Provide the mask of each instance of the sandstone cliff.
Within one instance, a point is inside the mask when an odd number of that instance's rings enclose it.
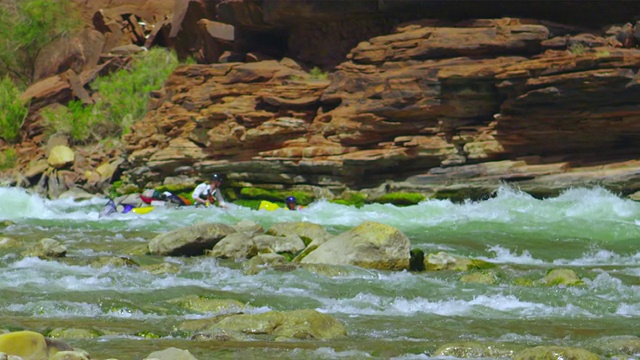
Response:
[[[170,12],[153,7],[154,1],[144,2],[143,10],[127,9],[126,14],[156,19],[157,26],[144,37],[132,35],[145,32],[130,25],[128,39],[146,46],[170,46],[184,57],[196,54],[200,63],[177,68],[161,92],[152,94],[149,114],[125,139],[126,147],[99,161],[116,163],[119,170],[111,173],[108,182],[120,177],[141,187],[175,183],[187,188],[209,173],[225,173],[232,187],[303,188],[331,197],[350,189],[369,191],[372,195],[395,191],[409,191],[437,197],[474,198],[488,195],[505,182],[542,197],[572,186],[600,185],[626,195],[639,191],[640,162],[637,158],[640,117],[638,74],[640,53],[636,46],[636,27],[629,16],[635,4],[586,2],[578,13],[577,2],[496,2],[497,7],[471,5],[461,9],[445,1],[373,1],[351,2],[298,1],[226,1],[177,1]],[[114,31],[108,25],[109,11],[102,10],[92,17],[100,38],[114,39]],[[35,93],[32,98],[61,101],[80,92],[72,88],[59,97]],[[75,183],[90,184],[89,177],[78,176]],[[122,45],[122,36],[112,42],[111,46]],[[309,72],[315,65],[324,71]],[[107,67],[106,60],[95,66]],[[82,85],[92,77],[83,76]],[[565,10],[576,10],[572,17]]]

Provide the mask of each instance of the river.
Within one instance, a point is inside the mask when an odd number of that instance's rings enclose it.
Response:
[[[49,260],[23,256],[14,248],[0,248],[0,329],[14,330],[27,329],[45,333],[56,328],[90,329],[100,335],[89,339],[63,339],[71,345],[88,351],[94,359],[143,359],[148,353],[173,346],[191,351],[198,359],[431,359],[439,345],[462,341],[506,343],[527,347],[542,345],[574,346],[589,349],[602,336],[637,335],[640,306],[640,204],[599,188],[573,188],[554,198],[538,199],[504,186],[489,200],[455,203],[445,200],[427,200],[413,207],[373,204],[358,208],[319,201],[298,212],[252,210],[247,208],[158,210],[145,215],[123,214],[101,219],[97,216],[105,200],[49,200],[17,188],[0,188],[0,236],[16,239],[28,246],[47,236],[67,246],[67,259]],[[440,251],[484,260],[497,264],[498,283],[492,285],[461,282],[459,272],[389,272],[352,268],[338,276],[321,275],[300,269],[288,272],[268,270],[255,275],[245,275],[239,262],[203,257],[163,259],[179,268],[175,273],[152,274],[135,266],[91,267],[85,260],[102,256],[121,256],[133,247],[143,248],[156,234],[204,221],[234,224],[246,218],[267,228],[278,221],[306,221],[319,224],[335,235],[369,220],[400,228],[410,239],[413,247],[428,253]],[[307,340],[276,341],[253,336],[244,341],[195,341],[176,329],[182,321],[215,316],[177,308],[169,300],[189,295],[238,300],[247,305],[247,312],[283,311],[309,308],[334,316],[346,326],[347,338],[323,341]],[[538,279],[555,268],[573,269],[584,281],[584,286],[554,287],[526,284],[517,279]],[[138,263],[150,262],[150,256],[131,256]]]

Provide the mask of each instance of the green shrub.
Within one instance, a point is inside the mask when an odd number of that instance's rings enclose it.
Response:
[[[13,168],[16,164],[17,158],[17,153],[15,149],[13,148],[7,148],[1,153],[0,154],[0,170],[4,170]]]
[[[9,142],[15,142],[19,138],[20,129],[24,123],[26,117],[28,113],[28,107],[26,103],[19,98],[21,93],[8,76],[5,76],[0,82],[0,110],[0,135],[3,139]]]
[[[94,107],[90,105],[85,106],[81,101],[73,100],[66,106],[59,106],[46,108],[42,113],[45,128],[47,133],[51,134],[55,133],[67,135],[71,138],[74,143],[86,143],[92,141],[98,141],[101,135],[94,133],[94,126],[99,123],[99,118]]]
[[[569,51],[573,54],[578,55],[582,55],[586,53],[587,48],[584,44],[580,43],[572,43],[569,47]]]
[[[107,76],[96,79],[92,85],[93,90],[99,92],[99,98],[95,106],[103,115],[102,124],[105,132],[104,136],[118,136],[128,133],[132,124],[142,119],[147,112],[148,94],[152,91],[160,89],[178,64],[178,60],[174,54],[163,48],[154,48],[150,51],[137,54],[134,58],[130,69],[123,69]]]
[[[327,72],[323,72],[320,68],[316,67],[315,67],[311,69],[309,73],[311,79],[318,80],[325,80],[328,78],[328,74]]]
[[[31,83],[33,79],[36,60],[43,48],[81,24],[79,14],[74,8],[70,0],[2,0],[0,4],[0,58],[0,75],[10,74],[19,79],[25,84]]]

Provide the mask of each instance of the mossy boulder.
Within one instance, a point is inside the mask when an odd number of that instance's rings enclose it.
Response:
[[[230,316],[223,319],[214,325],[213,328],[225,329],[239,331],[246,334],[253,335],[271,335],[276,337],[276,340],[295,339],[333,339],[343,337],[347,335],[346,329],[343,324],[333,317],[329,315],[321,313],[315,310],[295,310],[286,312],[272,311],[259,314],[243,314]]]
[[[96,338],[102,335],[99,331],[95,330],[75,328],[55,328],[48,332],[47,336],[54,339],[91,339]]]
[[[282,271],[295,270],[298,266],[289,262],[285,256],[273,253],[262,253],[246,261],[242,264],[245,275],[255,275],[270,268],[277,269]]]
[[[417,193],[394,192],[385,194],[373,200],[373,202],[385,204],[387,203],[399,206],[404,206],[415,205],[425,200],[426,198],[423,194]]]
[[[165,233],[159,235],[152,239],[148,244],[150,253],[155,255],[170,256],[192,256],[203,255],[205,251],[211,249],[222,239],[228,235],[237,231],[229,225],[218,223],[208,223],[204,222],[190,226],[181,228]]]
[[[529,348],[517,353],[513,359],[516,360],[600,360],[600,356],[587,350],[579,348],[555,346],[536,346],[538,347]]]
[[[283,222],[272,225],[266,232],[265,234],[277,236],[297,235],[304,241],[305,246],[314,245],[319,245],[325,242],[333,236],[324,229],[321,225],[309,222]]]
[[[542,278],[539,282],[548,286],[558,286],[562,287],[569,286],[579,286],[584,285],[584,281],[580,278],[574,270],[568,269],[553,269],[548,271],[544,278]]]
[[[258,254],[258,248],[255,242],[248,236],[245,233],[237,232],[228,235],[221,240],[214,246],[212,250],[205,251],[206,255],[218,258],[229,259],[248,259]]]
[[[524,346],[501,343],[466,341],[468,342],[462,342],[448,343],[441,346],[434,351],[433,355],[437,357],[471,358],[491,358],[495,359],[500,358],[512,358],[517,353],[523,350]]]
[[[168,302],[189,310],[202,313],[222,313],[237,312],[246,308],[245,304],[233,299],[214,299],[193,295],[170,300]]]
[[[498,279],[497,275],[493,272],[489,271],[477,271],[462,275],[459,280],[464,283],[470,283],[491,285],[497,283]]]
[[[431,253],[426,256],[424,261],[426,270],[429,271],[440,271],[447,270],[460,271],[481,270],[494,268],[495,264],[481,260],[476,259],[472,259],[450,254],[446,252],[439,252],[437,253]]]
[[[184,350],[173,347],[172,347],[159,351],[155,351],[148,355],[144,360],[199,360],[187,350]]]
[[[389,225],[373,222],[365,222],[335,237],[320,245],[300,261],[301,263],[316,264],[349,265],[372,269],[385,270],[405,270],[409,268],[410,256],[410,240],[403,232]]]
[[[598,339],[594,341],[590,342],[590,348],[605,356],[610,357],[630,356],[640,354],[640,337],[628,335],[629,336],[609,336]]]
[[[36,360],[49,360],[49,356],[61,351],[66,351],[73,350],[70,346],[60,341],[50,339],[39,333],[31,331],[18,331],[0,334],[0,352],[9,355],[19,356],[23,359]]]
[[[42,258],[57,258],[64,257],[68,249],[58,241],[50,238],[43,238],[36,244],[23,253],[24,256],[32,256]]]
[[[132,259],[127,257],[115,256],[100,256],[95,258],[94,258],[89,261],[88,265],[94,268],[111,267],[138,267],[139,265]]]

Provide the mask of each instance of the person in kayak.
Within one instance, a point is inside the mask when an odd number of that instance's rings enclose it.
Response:
[[[222,196],[219,188],[222,184],[222,177],[218,174],[214,174],[208,183],[206,182],[200,184],[193,190],[192,197],[196,206],[201,205],[208,206],[214,204],[224,208],[228,207]]]
[[[286,209],[291,210],[301,210],[303,207],[299,205],[296,204],[296,199],[294,196],[290,196],[285,199],[285,201]]]

